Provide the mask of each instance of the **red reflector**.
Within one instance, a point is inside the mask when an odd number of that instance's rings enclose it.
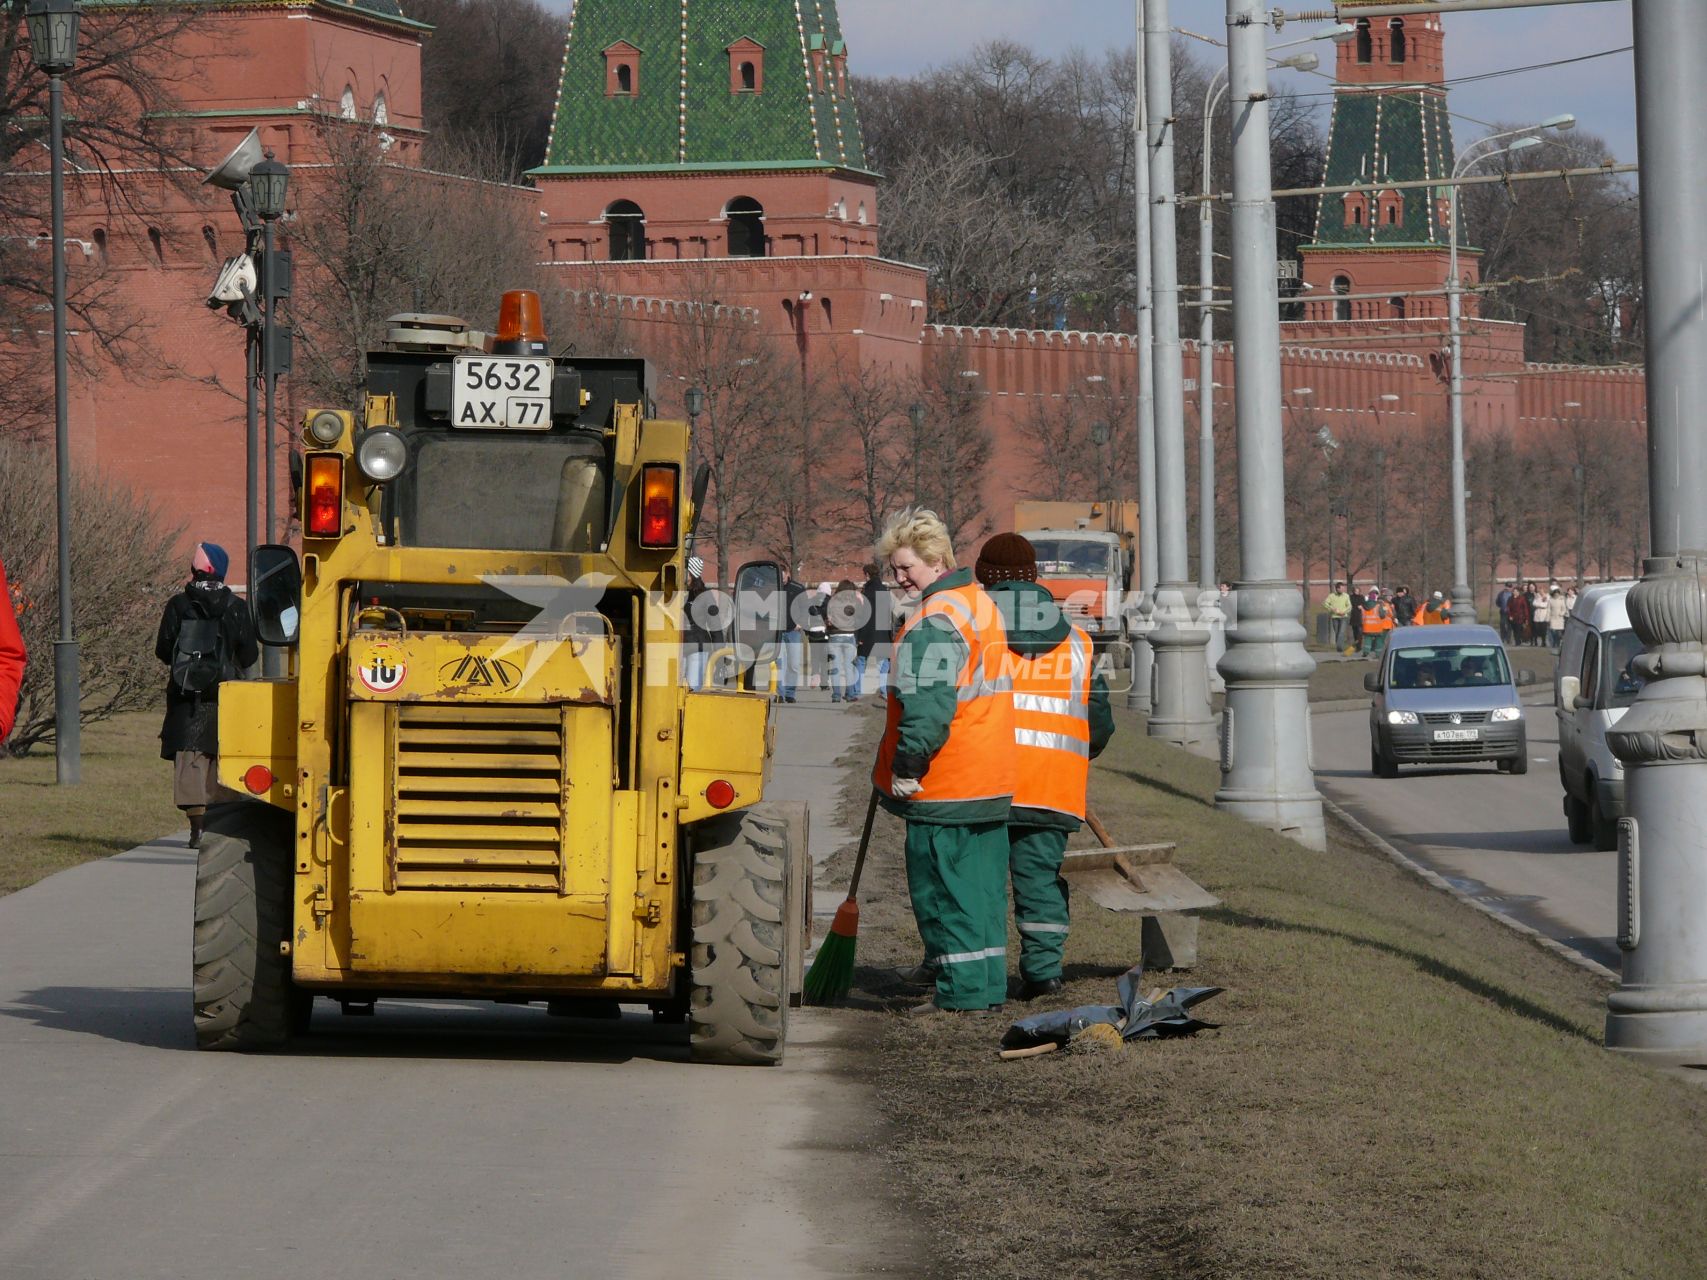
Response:
[[[264,794],[271,789],[275,777],[265,765],[254,765],[247,770],[243,776],[243,782],[248,791],[256,795]]]
[[[305,476],[304,531],[308,537],[337,537],[341,535],[344,462],[342,454],[317,454],[307,455]]]
[[[736,798],[736,791],[732,784],[725,780],[720,780],[713,781],[706,789],[705,796],[709,804],[716,809],[724,809],[730,806]]]
[[[640,529],[639,542],[644,549],[674,548],[679,539],[679,514],[678,510],[679,472],[672,464],[651,464],[642,469]]]

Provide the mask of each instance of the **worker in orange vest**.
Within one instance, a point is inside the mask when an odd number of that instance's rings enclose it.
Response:
[[[1061,991],[1063,957],[1069,926],[1068,899],[1061,871],[1067,840],[1084,822],[1090,761],[1100,754],[1113,734],[1114,724],[1105,680],[1094,671],[1094,649],[1089,634],[1067,619],[1048,591],[1037,584],[1036,552],[1028,540],[1016,533],[1001,533],[986,541],[975,564],[975,574],[1001,611],[1007,635],[1008,669],[1012,674],[1017,767],[1013,807],[1007,826],[1008,856],[1015,919],[1021,943],[1020,998],[1028,1000]]]
[[[1451,602],[1445,599],[1442,592],[1436,590],[1419,610],[1419,624],[1424,625],[1447,625],[1452,621]]]
[[[934,999],[911,1011],[915,1014],[1000,1008],[1007,995],[1006,916],[1007,827],[1015,781],[1014,711],[1009,679],[1002,674],[1007,637],[999,612],[968,569],[957,569],[948,530],[934,512],[910,507],[890,519],[875,549],[891,569],[901,592],[919,602],[896,638],[886,724],[872,778],[884,807],[907,821],[905,856],[911,901],[935,987]]]
[[[1395,626],[1392,604],[1381,593],[1380,588],[1372,588],[1365,610],[1364,629],[1365,655],[1379,656],[1384,650],[1388,634]]]

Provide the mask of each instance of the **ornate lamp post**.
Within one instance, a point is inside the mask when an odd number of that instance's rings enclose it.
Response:
[[[275,464],[276,392],[279,373],[278,348],[277,303],[289,294],[288,272],[275,248],[274,224],[285,214],[290,174],[288,167],[275,159],[272,151],[268,150],[263,161],[255,166],[248,179],[251,206],[263,225],[262,280],[264,303],[261,360],[265,391],[264,447],[266,496],[265,501],[265,541],[272,542],[276,536],[276,487]]]
[[[77,0],[33,0],[26,14],[34,64],[49,77],[52,232],[53,316],[59,635],[54,648],[56,773],[59,786],[80,783],[80,654],[73,630],[73,603],[71,581],[71,504],[68,423],[68,386],[64,194],[63,76],[75,66],[81,14]]]

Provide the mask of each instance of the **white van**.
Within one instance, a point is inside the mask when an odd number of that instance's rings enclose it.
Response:
[[[1582,592],[1562,636],[1555,681],[1555,702],[1559,731],[1559,767],[1564,796],[1563,805],[1571,841],[1604,850],[1616,849],[1616,821],[1626,812],[1622,764],[1612,755],[1606,740],[1606,731],[1620,719],[1642,687],[1642,677],[1631,670],[1631,661],[1644,647],[1632,628],[1625,606],[1632,581],[1592,585]]]

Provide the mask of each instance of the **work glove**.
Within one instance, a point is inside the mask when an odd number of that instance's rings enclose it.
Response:
[[[916,778],[896,777],[892,780],[891,793],[894,798],[902,800],[910,799],[922,791],[922,782]]]

